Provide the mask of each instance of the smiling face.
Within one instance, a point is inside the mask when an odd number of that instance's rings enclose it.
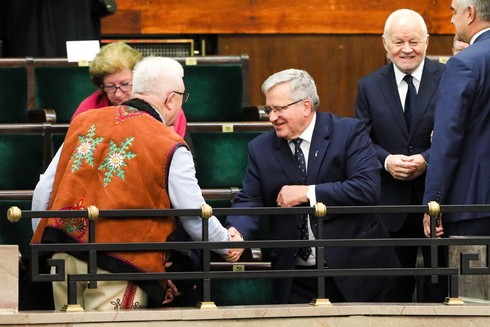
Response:
[[[403,72],[409,74],[415,70],[425,58],[428,45],[429,37],[424,31],[420,21],[415,15],[409,13],[409,14],[394,16],[387,32],[383,37],[383,42],[389,59]]]
[[[278,137],[290,140],[294,139],[300,136],[302,132],[306,129],[312,118],[312,113],[311,102],[308,100],[302,100],[290,106],[286,109],[279,112],[271,111],[269,115],[269,120],[272,124]],[[265,93],[266,101],[266,106],[284,106],[297,101],[301,99],[291,99],[290,87],[290,83],[288,82],[278,84]]]

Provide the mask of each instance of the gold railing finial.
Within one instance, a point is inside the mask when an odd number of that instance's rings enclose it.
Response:
[[[201,212],[201,217],[204,219],[209,219],[213,214],[213,210],[211,206],[207,204],[203,204],[201,207],[202,213]]]
[[[22,217],[22,213],[20,208],[16,206],[12,206],[8,209],[7,214],[7,219],[12,223],[18,222],[21,218]]]
[[[440,212],[440,204],[435,201],[431,201],[429,202],[428,203],[428,214],[431,216],[435,216],[439,214]]]
[[[314,204],[315,210],[315,216],[318,217],[322,217],[326,215],[327,213],[327,207],[323,204],[324,203],[318,202]]]
[[[87,208],[88,214],[87,216],[89,220],[94,221],[98,219],[99,217],[99,210],[96,206],[92,205]]]

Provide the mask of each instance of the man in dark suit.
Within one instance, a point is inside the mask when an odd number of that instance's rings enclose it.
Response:
[[[394,12],[388,17],[382,38],[390,63],[373,72],[359,81],[356,103],[356,117],[364,122],[375,146],[377,159],[384,167],[381,173],[382,182],[380,204],[389,205],[400,205],[421,204],[424,192],[425,172],[429,157],[431,144],[430,136],[433,129],[436,89],[445,66],[425,58],[429,37],[424,20],[419,14],[411,10],[402,9]],[[423,238],[422,214],[393,213],[379,215],[390,231],[391,238]],[[403,277],[394,291],[394,300],[406,302],[411,302],[415,286],[415,279],[411,277]],[[402,267],[415,268],[418,250],[418,246],[397,246],[396,250]],[[446,295],[444,290],[435,298],[422,300],[443,301]],[[422,248],[426,266],[429,262],[429,248]],[[411,99],[407,79],[410,77],[414,93]]]
[[[263,83],[262,90],[267,100],[264,109],[275,130],[260,135],[249,144],[248,162],[242,190],[238,193],[233,207],[289,207],[311,205],[318,201],[328,206],[372,205],[377,203],[380,190],[379,163],[376,159],[374,149],[362,123],[354,118],[341,118],[329,113],[318,112],[319,99],[314,81],[308,73],[301,70],[289,69],[272,75]],[[328,247],[323,258],[316,258],[315,248],[288,248],[274,249],[271,254],[272,269],[303,269],[314,268],[316,260],[331,269],[344,268],[381,267],[398,266],[393,249],[389,247]],[[353,301],[371,301],[382,300],[386,284],[392,279],[387,277],[359,276],[326,278],[326,295],[332,302]],[[320,221],[324,237],[328,239],[377,238],[389,236],[385,226],[372,215],[357,214],[329,215]],[[270,215],[269,222],[272,239],[285,240],[315,239],[319,219],[304,219],[304,215]],[[274,298],[279,303],[306,303],[317,297],[317,280],[313,278],[283,278],[274,280]],[[228,216],[226,224],[234,227],[248,240],[258,228],[261,220],[259,216]]]
[[[470,44],[468,48],[449,59],[439,85],[431,159],[427,173],[424,203],[434,200],[442,204],[490,204],[490,50],[490,8],[487,0],[453,0],[451,7],[453,14],[451,22],[455,27],[458,38]],[[438,236],[466,235],[485,236],[490,235],[490,212],[465,212],[463,213],[443,213],[441,225],[435,230]],[[429,217],[425,216],[424,221],[426,236],[430,235]]]

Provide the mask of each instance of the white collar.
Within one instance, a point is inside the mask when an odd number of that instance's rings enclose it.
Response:
[[[419,82],[420,83],[422,76],[424,66],[425,62],[425,58],[411,74],[415,80]],[[401,71],[397,66],[393,64],[394,71],[397,85],[400,86],[401,83],[405,75],[407,75],[407,74]]]
[[[485,32],[490,30],[490,26],[489,28],[484,29],[478,32],[472,37],[470,41],[470,45],[474,43],[477,38],[482,34],[485,33]]]
[[[311,144],[312,137],[316,121],[316,112],[314,112],[313,117],[310,123],[306,129],[305,129],[299,137],[304,140]]]

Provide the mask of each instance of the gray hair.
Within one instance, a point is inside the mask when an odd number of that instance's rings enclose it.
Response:
[[[405,16],[414,15],[417,19],[419,22],[425,37],[426,36],[428,35],[428,30],[425,22],[423,18],[420,14],[415,11],[408,9],[399,9],[390,14],[385,23],[385,25],[383,34],[386,38],[390,30],[391,24],[394,18],[398,17],[399,16]],[[470,0],[460,0],[463,1],[472,1]]]
[[[176,90],[183,82],[184,71],[182,65],[174,59],[162,57],[147,57],[136,64],[133,73],[133,80],[132,95],[139,94],[152,94],[164,98],[171,92]]]
[[[490,1],[486,0],[456,0],[456,2],[461,9],[464,9],[470,6],[474,7],[480,19],[486,22],[490,22]]]
[[[318,109],[320,102],[315,83],[312,77],[304,70],[292,69],[288,69],[276,73],[267,78],[262,85],[262,92],[265,94],[276,85],[288,82],[290,83],[290,93],[292,100],[308,99],[312,102],[314,111]]]

